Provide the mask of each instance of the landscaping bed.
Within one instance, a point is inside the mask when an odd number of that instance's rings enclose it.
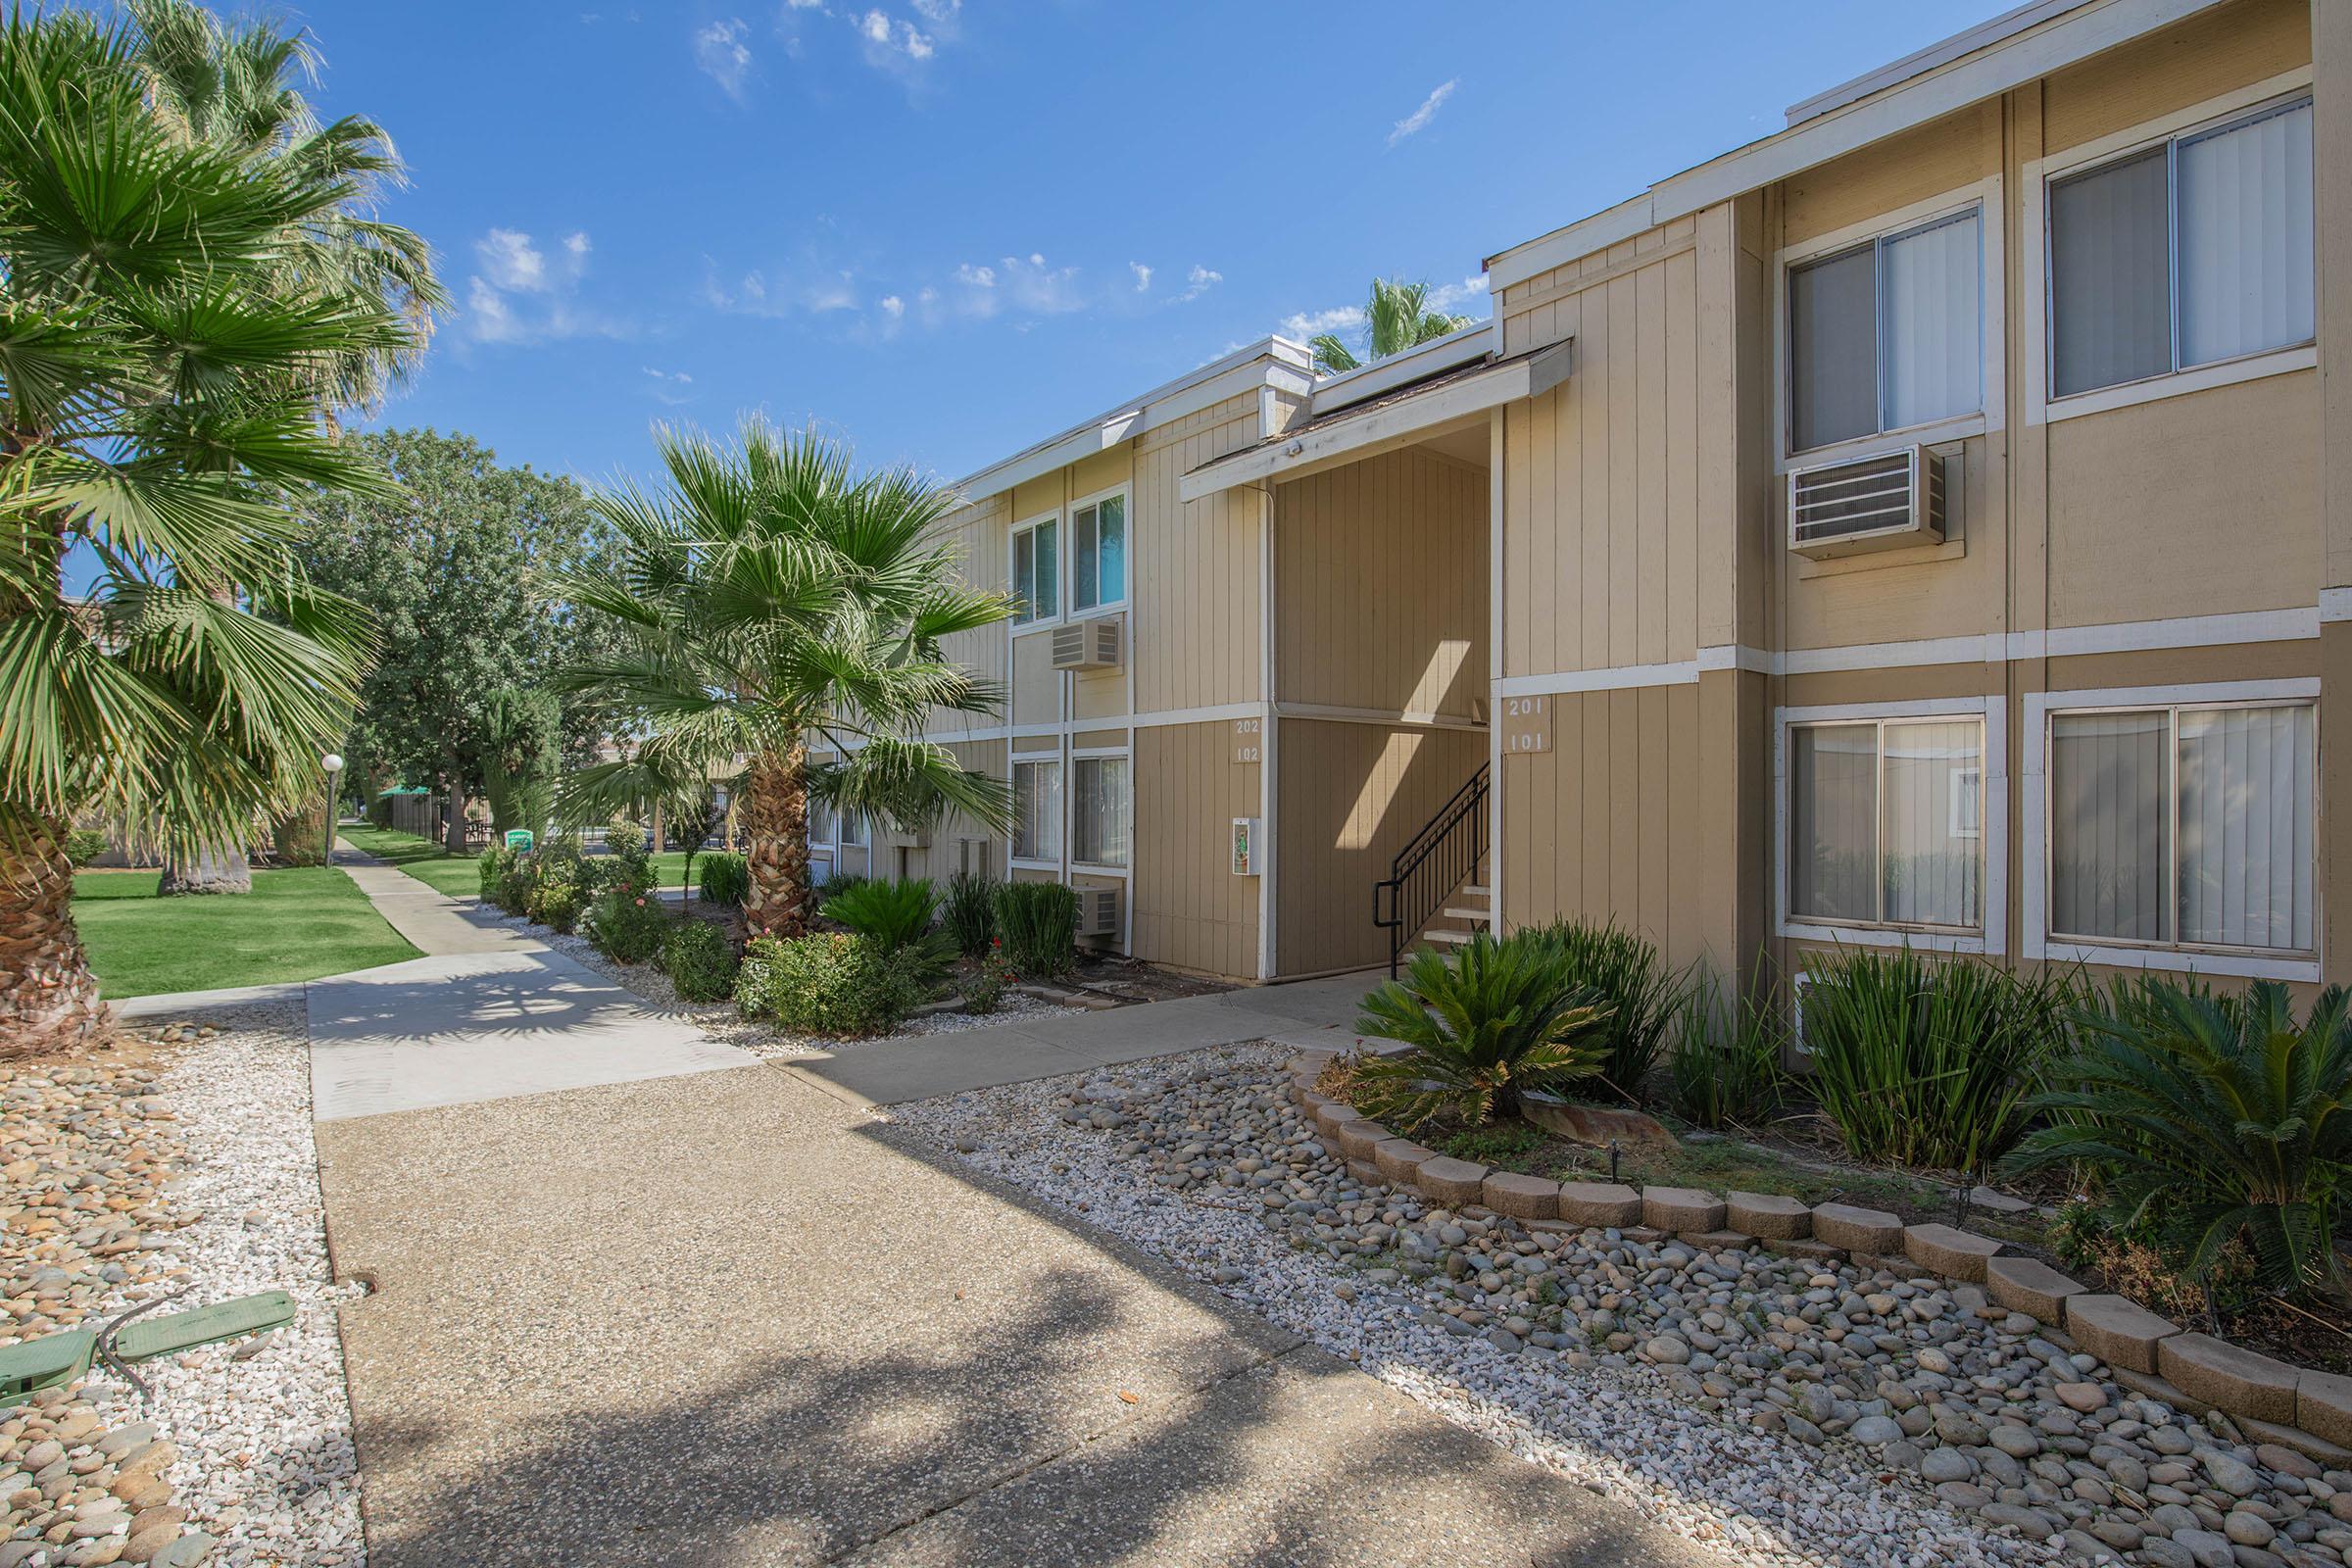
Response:
[[[311,1128],[307,1046],[299,1004],[208,1012],[206,1026],[167,1025],[74,1058],[20,1061],[0,1067],[0,1157],[9,1178],[0,1238],[0,1340],[13,1341],[78,1324],[91,1327],[139,1303],[184,1291],[183,1307],[278,1288],[295,1298],[296,1321],[267,1335],[137,1364],[151,1398],[96,1366],[80,1384],[41,1393],[26,1409],[0,1410],[0,1568],[122,1563],[330,1568],[364,1562],[357,1475],[335,1311],[355,1292],[330,1280]]]
[[[1505,1446],[1621,1497],[1741,1562],[1938,1565],[2107,1557],[2151,1564],[2338,1564],[2352,1545],[2352,1469],[2332,1469],[2234,1425],[2138,1393],[2033,1317],[1895,1259],[1869,1264],[1703,1246],[1642,1231],[1513,1220],[1469,1202],[1447,1209],[1407,1189],[1354,1175],[1321,1129],[1289,1099],[1286,1057],[1246,1048],[900,1107],[893,1116],[924,1138],[1152,1250]]]

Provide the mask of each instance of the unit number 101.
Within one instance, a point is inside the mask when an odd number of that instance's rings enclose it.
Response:
[[[1501,749],[1505,755],[1519,755],[1550,753],[1552,746],[1548,698],[1544,696],[1505,697],[1501,702]]]

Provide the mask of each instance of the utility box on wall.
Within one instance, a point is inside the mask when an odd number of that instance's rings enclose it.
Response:
[[[1260,873],[1258,843],[1262,819],[1255,817],[1234,817],[1232,821],[1232,874],[1239,876],[1254,876]]]

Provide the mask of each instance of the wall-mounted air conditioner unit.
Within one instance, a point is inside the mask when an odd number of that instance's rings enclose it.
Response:
[[[1101,937],[1115,942],[1119,937],[1123,888],[1080,888],[1076,890],[1079,902],[1077,935],[1084,937]]]
[[[1907,545],[1939,543],[1945,538],[1945,461],[1923,446],[1791,470],[1788,474],[1789,549],[1812,558],[1827,558]]]
[[[1053,635],[1053,666],[1056,669],[1104,669],[1120,667],[1121,660],[1121,622],[1116,616],[1069,623],[1054,628]]]

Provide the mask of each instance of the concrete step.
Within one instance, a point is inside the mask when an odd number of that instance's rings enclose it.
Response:
[[[1464,885],[1459,891],[1462,896],[1483,899],[1492,901],[1493,891],[1491,886],[1473,883]]]
[[[1442,927],[1432,927],[1422,933],[1420,940],[1433,945],[1447,947],[1459,946],[1470,941],[1476,933],[1471,931]]]
[[[1492,911],[1486,908],[1461,906],[1447,906],[1442,911],[1444,916],[1482,924],[1491,923]]]

